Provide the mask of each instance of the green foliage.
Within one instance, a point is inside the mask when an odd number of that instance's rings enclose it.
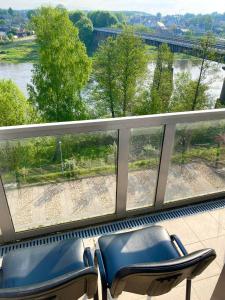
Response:
[[[87,49],[87,51],[89,55],[92,54],[93,48],[93,30],[94,30],[92,21],[91,20],[84,12],[78,10],[71,13],[70,13],[69,17],[72,22],[73,22],[74,26],[78,28],[79,30],[79,36],[80,40],[84,43]]]
[[[170,105],[170,111],[174,112],[187,111],[191,111],[193,106],[193,101],[195,94],[196,90],[197,82],[196,80],[192,80],[190,74],[185,72],[183,73],[178,74],[175,82],[175,86],[173,94]],[[209,108],[209,100],[207,95],[208,87],[206,84],[202,83],[199,85],[198,100],[195,106],[195,110],[200,110]]]
[[[133,28],[135,32],[142,33],[153,34],[154,32],[155,31],[151,28],[141,24],[137,24],[133,25]]]
[[[74,11],[69,14],[69,17],[71,21],[72,21],[74,25],[79,21],[80,21],[81,18],[85,18],[86,16],[87,15],[83,12],[79,10],[75,11]]]
[[[60,140],[62,146],[63,168],[63,173],[62,170],[61,160],[59,157],[55,162],[53,159],[55,152],[55,145],[59,138],[50,137],[26,139],[22,141],[13,140],[13,141],[1,143],[0,148],[0,155],[1,159],[0,164],[0,169],[4,177],[7,182],[28,183],[40,183],[63,178],[77,178],[114,173],[115,173],[115,156],[117,152],[117,148],[115,142],[116,138],[116,134],[94,133],[93,134],[67,135],[61,137]]]
[[[29,20],[34,16],[36,15],[37,11],[38,10],[31,10],[27,11],[27,16]]]
[[[106,115],[110,112],[112,117],[119,116],[126,116],[127,114],[131,114],[140,82],[144,80],[147,70],[147,66],[148,58],[146,54],[147,50],[146,46],[140,38],[136,36],[131,28],[125,28],[123,32],[115,39],[109,38],[101,45],[96,54],[94,59],[95,63],[94,72],[93,76],[97,83],[95,90],[96,102],[99,99],[102,111],[99,113]],[[105,108],[105,114],[103,112]]]
[[[92,50],[93,38],[93,25],[90,19],[85,16],[80,19],[80,20],[75,23],[75,25],[79,30],[79,37],[80,39],[85,45],[89,54],[91,54]]]
[[[80,92],[88,80],[91,69],[91,63],[86,53],[85,47],[80,41],[78,35],[78,30],[69,19],[68,13],[64,10],[50,7],[42,7],[32,19],[32,24],[37,37],[39,59],[38,63],[34,65],[32,81],[32,85],[29,85],[29,90],[30,100],[40,112],[43,118],[47,121],[66,121],[85,118],[85,107],[80,96]]]
[[[33,62],[37,61],[38,57],[38,46],[34,40],[30,39],[25,39],[27,40],[16,40],[1,45],[0,60],[0,62],[21,63],[26,62]]]
[[[196,110],[196,109],[199,99],[201,92],[201,88],[203,85],[204,80],[206,79],[207,71],[209,70],[210,66],[210,60],[213,60],[215,57],[215,50],[212,48],[215,43],[215,37],[210,33],[209,33],[205,36],[203,36],[200,42],[200,51],[202,59],[201,62],[200,71],[196,86],[195,93],[193,99],[192,106],[191,110]]]
[[[7,36],[10,41],[13,41],[13,34],[12,33],[8,33]]]
[[[31,107],[23,94],[16,85],[10,80],[0,80],[0,126],[9,126],[30,123],[31,121],[35,121],[34,117],[34,113]]]
[[[118,20],[120,22],[118,23],[125,24],[126,24],[127,19],[124,13],[122,12],[114,12],[114,14]]]
[[[211,15],[203,15],[199,14],[199,15],[194,16],[191,18],[190,25],[198,26],[202,28],[207,31],[211,31],[212,30],[213,20],[213,19]]]
[[[94,27],[109,27],[112,25],[119,23],[118,19],[117,18],[114,14],[107,11],[94,11],[89,13],[88,12],[88,17],[90,18],[92,22]]]
[[[93,68],[94,72],[93,76],[97,84],[94,90],[93,94],[97,104],[97,109],[100,115],[108,115],[110,114],[113,118],[119,114],[118,92],[117,87],[117,75],[118,71],[115,65],[118,55],[116,45],[116,40],[110,37],[106,40],[99,46],[98,50],[95,54]]]
[[[173,91],[173,60],[174,58],[172,53],[169,48],[167,44],[163,44],[159,47],[158,51],[155,70],[154,69],[153,81],[150,85],[150,89],[143,92],[139,95],[139,101],[135,107],[135,113],[142,114],[152,114],[163,113],[168,112],[170,103],[171,96]]]
[[[157,60],[155,69],[154,74],[153,83],[151,89],[151,100],[150,113],[161,113],[168,112],[170,100],[172,94],[173,88],[173,54],[169,48],[167,44],[163,44],[159,47]]]
[[[12,17],[14,14],[14,12],[12,8],[10,7],[8,10],[8,14]]]

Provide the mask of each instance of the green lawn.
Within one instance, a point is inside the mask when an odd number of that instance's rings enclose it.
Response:
[[[16,40],[12,42],[10,42],[6,44],[0,44],[0,62],[16,63],[29,62],[35,62],[37,59],[37,45],[34,39],[24,39],[22,40]]]
[[[189,60],[194,61],[194,60],[198,61],[200,59],[197,57],[195,57],[188,54],[182,53],[174,53],[174,58],[175,62],[177,60]],[[151,61],[155,61],[157,59],[157,55],[158,51],[157,47],[153,46],[151,46],[147,45],[148,52],[149,56],[149,60]]]
[[[33,62],[37,61],[38,56],[37,55],[37,47],[38,47],[34,39],[28,38],[26,39],[16,40],[12,42],[10,42],[6,44],[0,44],[0,62],[16,63],[29,62]],[[153,46],[148,46],[148,50],[149,58],[150,61],[155,61],[157,57],[157,48]],[[176,60],[182,59],[195,60],[198,58],[186,54],[180,53],[175,53],[174,58]]]

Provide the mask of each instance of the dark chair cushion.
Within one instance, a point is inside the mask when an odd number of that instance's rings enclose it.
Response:
[[[151,226],[151,227],[129,232],[104,236],[99,239],[99,245],[103,258],[104,263],[106,270],[107,281],[110,288],[114,279],[116,274],[121,268],[136,264],[145,263],[157,262],[174,259],[180,257],[179,253],[174,246],[168,233],[163,227],[159,226]]]
[[[83,256],[84,250],[82,239],[73,239],[50,244],[46,245],[47,244],[13,251],[7,254],[3,257],[2,270],[2,276],[0,284],[0,288],[12,288],[36,284],[50,280],[70,272],[78,271],[85,268]]]

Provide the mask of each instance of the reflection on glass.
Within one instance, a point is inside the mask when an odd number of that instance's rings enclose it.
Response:
[[[210,122],[199,122],[187,124],[178,124],[176,128],[174,147],[170,166],[165,199],[166,202],[175,201],[221,191],[225,191],[225,121],[212,121]]]
[[[154,204],[156,186],[158,173],[158,169],[160,157],[163,132],[163,127],[150,127],[148,128],[142,128],[132,129],[131,132],[129,150],[129,162],[128,169],[129,167],[128,180],[127,209],[129,210],[144,207],[150,206]]]
[[[117,141],[117,131],[109,131],[107,132],[97,132],[84,134],[68,135],[56,137],[31,138],[27,139],[0,142],[0,170],[11,214],[16,231],[20,231],[29,229],[93,217],[101,215],[115,213],[116,181]]]

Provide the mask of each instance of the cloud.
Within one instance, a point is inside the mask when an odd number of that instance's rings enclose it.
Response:
[[[33,8],[37,7],[41,5],[54,5],[61,4],[65,5],[69,9],[81,9],[92,10],[96,9],[113,10],[131,10],[142,11],[150,13],[155,13],[160,12],[164,14],[179,14],[187,12],[200,13],[208,13],[216,11],[220,12],[224,12],[225,10],[224,0],[197,0],[199,1],[193,0],[141,0],[84,0],[77,2],[73,0],[9,0],[0,0],[0,7],[5,8],[12,7],[18,9],[26,9]]]

